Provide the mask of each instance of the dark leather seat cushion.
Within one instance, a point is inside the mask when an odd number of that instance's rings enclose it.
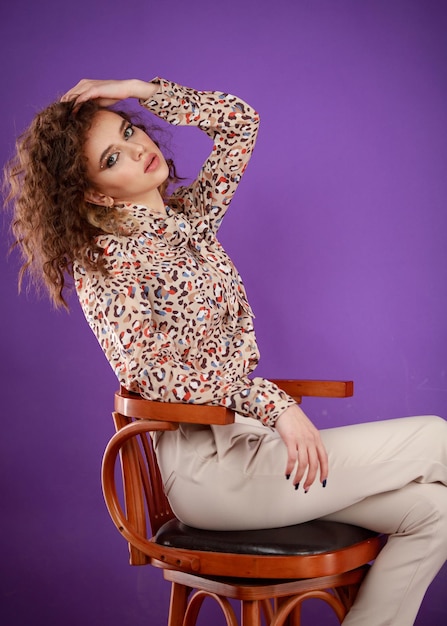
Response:
[[[311,555],[339,550],[377,536],[376,532],[348,524],[319,520],[286,527],[257,530],[233,531],[211,531],[192,528],[173,518],[161,527],[155,537],[156,542],[167,547],[171,547],[203,551],[272,556]]]

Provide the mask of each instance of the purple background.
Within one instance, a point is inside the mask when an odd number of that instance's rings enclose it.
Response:
[[[294,0],[218,2],[207,0],[160,2],[131,0],[121,3],[80,0],[73,3],[17,1],[4,2],[0,10],[1,82],[1,160],[11,153],[15,135],[29,122],[33,114],[84,77],[114,78],[163,76],[197,88],[226,90],[240,95],[259,110],[263,124],[254,156],[220,236],[241,270],[254,309],[262,359],[258,373],[270,377],[353,378],[357,386],[353,400],[310,400],[303,406],[320,427],[420,413],[446,414],[447,186],[446,168],[447,6],[442,0]],[[47,300],[32,293],[16,296],[17,256],[6,257],[6,231],[4,227],[0,255],[2,288],[1,351],[2,418],[1,453],[2,547],[0,621],[6,625],[165,625],[169,589],[158,570],[127,566],[127,547],[112,525],[102,500],[99,475],[102,452],[113,429],[110,414],[116,382],[74,299],[71,313],[53,312]],[[177,153],[180,172],[193,177],[210,145],[195,129],[172,130],[172,149]],[[428,592],[417,625],[436,626],[447,623],[445,595],[447,571],[445,566]],[[325,610],[310,606],[310,623],[321,623]],[[210,606],[202,622],[222,623],[219,614]]]

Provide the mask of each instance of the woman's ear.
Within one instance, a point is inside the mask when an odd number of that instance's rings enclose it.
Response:
[[[86,201],[96,205],[103,206],[110,208],[114,206],[114,201],[112,197],[103,194],[97,191],[93,190],[89,190],[84,193],[84,198]]]

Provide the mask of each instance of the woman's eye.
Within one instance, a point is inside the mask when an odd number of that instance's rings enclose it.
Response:
[[[127,126],[124,132],[124,136],[126,140],[127,139],[131,137],[134,133],[134,128],[132,125],[128,125],[130,126]]]
[[[105,165],[108,168],[112,167],[118,160],[119,155],[118,153],[114,153],[107,157]]]

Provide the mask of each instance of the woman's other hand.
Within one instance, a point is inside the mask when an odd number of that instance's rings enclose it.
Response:
[[[293,480],[295,486],[299,484],[305,476],[303,487],[305,493],[314,482],[318,472],[321,483],[325,486],[328,473],[328,457],[319,432],[302,410],[298,405],[294,405],[285,410],[276,421],[275,427],[287,447],[288,456],[286,468],[286,476],[290,476],[297,463],[297,468]]]
[[[61,97],[61,102],[75,101],[76,105],[91,99],[99,100],[100,106],[109,106],[117,102],[127,98],[137,98],[145,100],[149,98],[158,91],[158,84],[150,83],[138,79],[118,80],[101,80],[83,79]]]

